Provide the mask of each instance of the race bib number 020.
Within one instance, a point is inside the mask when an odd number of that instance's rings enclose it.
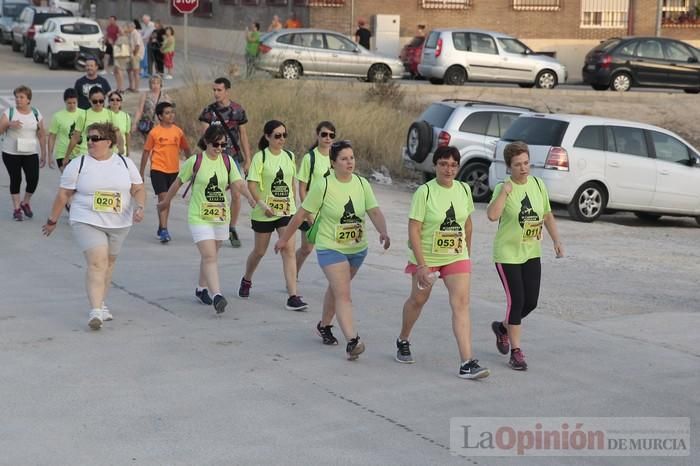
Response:
[[[522,242],[529,242],[538,241],[542,239],[542,233],[543,221],[525,221],[523,225],[523,229]]]
[[[226,204],[222,202],[205,202],[201,204],[200,216],[204,221],[210,222],[221,223],[226,222]]]
[[[342,244],[349,244],[358,243],[362,240],[363,236],[363,225],[359,223],[352,223],[348,224],[337,224],[335,230],[335,239],[337,243]]]
[[[122,214],[122,200],[120,192],[102,191],[96,191],[93,196],[93,209],[95,212],[114,213]]]
[[[278,197],[272,196],[268,196],[266,202],[266,203],[270,208],[273,212],[275,216],[287,216],[291,215],[291,211],[290,202],[289,198]]]
[[[458,255],[462,253],[464,243],[462,231],[436,231],[433,236],[432,249],[432,254],[445,255]]]

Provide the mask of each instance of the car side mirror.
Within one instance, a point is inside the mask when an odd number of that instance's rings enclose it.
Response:
[[[689,57],[688,60],[689,63],[698,63],[698,59],[694,57]]]

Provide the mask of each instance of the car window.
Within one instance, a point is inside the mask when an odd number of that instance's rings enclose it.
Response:
[[[452,38],[453,44],[456,50],[465,51],[469,51],[470,49],[468,34],[464,32],[452,32]]]
[[[654,59],[664,59],[664,55],[662,49],[660,41],[652,39],[648,39],[646,40],[641,40],[637,49],[636,55],[640,57]]]
[[[635,56],[635,52],[639,42],[635,40],[634,41],[630,41],[622,45],[620,48],[617,52],[618,54],[626,56]]]
[[[65,24],[60,27],[62,33],[69,34],[83,35],[92,34],[99,34],[100,30],[98,26],[94,24],[78,23],[71,24]]]
[[[500,131],[499,126],[498,115],[496,112],[492,112],[489,121],[486,131],[486,136],[496,137],[500,137]]]
[[[492,118],[494,112],[475,112],[466,117],[460,126],[459,131],[483,135],[486,134],[488,125]]]
[[[643,130],[636,128],[616,126],[612,126],[612,136],[614,137],[615,145],[615,152],[647,157],[648,155],[648,151],[644,133]]]
[[[432,31],[429,35],[427,40],[425,43],[424,48],[427,48],[432,49],[436,48],[440,33],[436,31]]]
[[[471,51],[477,53],[493,54],[497,54],[497,50],[495,42],[491,36],[485,34],[477,33],[469,33],[469,39],[470,43]]]
[[[503,136],[503,140],[512,141],[521,140],[531,145],[559,146],[570,123],[564,121],[546,118],[530,117],[520,117],[512,124]]]
[[[349,52],[353,52],[356,48],[354,43],[347,39],[333,34],[325,34],[326,38],[327,48],[331,50]],[[314,34],[315,37],[318,34]]]
[[[517,39],[509,38],[498,38],[498,41],[505,52],[516,54],[523,54],[531,52],[529,48],[524,44]]]
[[[276,40],[276,42],[284,44],[292,44],[293,42],[293,38],[294,34],[286,34],[279,36]],[[261,40],[262,42],[262,37]]]
[[[22,11],[26,6],[26,4],[12,3],[5,3],[3,7],[3,11],[2,12],[3,16],[11,17],[12,18],[16,18],[20,15]]]
[[[675,138],[665,134],[655,131],[651,131],[652,139],[654,146],[656,157],[658,159],[670,162],[686,165],[691,165],[692,158],[688,149],[687,146]]]
[[[418,119],[420,121],[425,121],[434,127],[440,128],[444,128],[448,120],[453,112],[453,108],[449,106],[441,104],[432,104],[422,113]]]
[[[582,129],[573,146],[575,147],[598,150],[604,150],[604,137],[603,126],[587,126]]]
[[[498,112],[499,126],[499,137],[502,137],[507,130],[512,124],[519,116],[520,114],[516,113],[504,112]]]
[[[664,47],[665,57],[670,60],[681,62],[688,62],[693,56],[690,52],[684,45],[674,42],[668,41],[664,41]]]
[[[621,41],[620,39],[609,39],[601,43],[593,49],[593,51],[600,52],[608,52],[617,46]]]

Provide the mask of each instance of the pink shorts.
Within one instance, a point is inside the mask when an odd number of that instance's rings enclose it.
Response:
[[[465,260],[462,260],[442,266],[427,267],[431,273],[436,271],[440,272],[439,278],[444,278],[449,275],[467,273],[471,273],[472,270],[470,258]],[[416,273],[418,269],[417,265],[409,262],[403,272],[413,275]]]

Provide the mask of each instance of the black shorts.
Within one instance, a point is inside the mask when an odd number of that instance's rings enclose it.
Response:
[[[274,232],[277,228],[286,227],[291,219],[291,216],[285,216],[273,221],[261,221],[251,220],[252,226],[253,231],[257,233],[270,233]]]
[[[113,56],[113,46],[112,44],[108,42],[105,47],[105,55]]]
[[[176,179],[179,173],[166,173],[154,170],[151,170],[150,175],[151,181],[154,191],[156,195],[167,192]]]

